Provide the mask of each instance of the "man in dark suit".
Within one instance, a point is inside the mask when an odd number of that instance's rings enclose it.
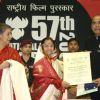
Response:
[[[100,100],[100,15],[96,15],[98,16],[94,16],[92,20],[91,27],[92,30],[94,34],[92,35],[94,36],[89,37],[87,41],[86,40],[86,44],[85,47],[86,45],[85,49],[89,51],[91,51],[91,56],[90,54],[91,58],[91,64],[92,74],[93,82],[97,84],[98,86],[98,92],[95,92],[91,94],[91,99],[94,100]]]

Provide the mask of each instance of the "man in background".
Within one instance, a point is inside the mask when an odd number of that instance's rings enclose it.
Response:
[[[31,87],[33,79],[32,71],[33,69],[34,58],[32,56],[31,58],[32,48],[32,41],[30,40],[23,40],[20,44],[20,50],[22,53],[21,58],[24,63],[26,74],[28,82],[29,87]]]

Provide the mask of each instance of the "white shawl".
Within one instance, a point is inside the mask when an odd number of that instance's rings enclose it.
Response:
[[[22,64],[14,60],[7,60],[10,64],[10,68],[7,68],[3,69],[2,77],[1,81],[0,90],[0,100],[13,100],[13,90],[16,98],[16,100],[31,100],[31,96],[30,95],[27,81],[24,67]]]

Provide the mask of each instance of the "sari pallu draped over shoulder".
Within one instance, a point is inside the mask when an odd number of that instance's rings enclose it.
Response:
[[[33,89],[32,96],[33,100],[40,100],[41,97],[49,86],[50,85],[55,85],[53,86],[61,92],[61,94],[57,100],[61,100],[62,94],[64,90],[64,88],[62,86],[62,80],[61,80],[52,66],[49,62],[47,58],[45,57],[42,58],[34,64],[33,70],[34,80],[33,85]]]
[[[10,59],[15,60],[21,63],[23,63],[17,51],[18,50],[16,50],[12,48],[7,45],[6,47],[1,50],[0,51],[0,64],[4,61],[9,60]],[[0,69],[0,82],[1,84],[2,73],[3,69]]]

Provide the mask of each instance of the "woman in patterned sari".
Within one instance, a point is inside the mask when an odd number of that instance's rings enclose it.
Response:
[[[69,84],[66,82],[62,81],[63,73],[63,66],[62,62],[57,59],[58,54],[56,48],[55,49],[55,44],[52,38],[48,37],[42,40],[41,45],[38,50],[35,61],[33,69],[33,73],[34,79],[32,87],[32,94],[31,92],[33,100],[62,100],[62,95],[64,91],[65,88],[69,87]]]

